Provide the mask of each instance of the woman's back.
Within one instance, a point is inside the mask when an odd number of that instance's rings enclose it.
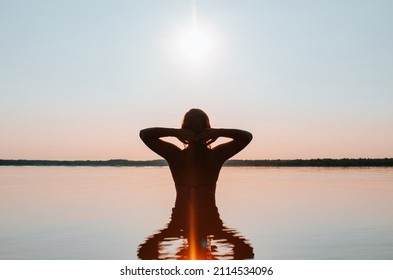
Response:
[[[206,147],[196,147],[191,145],[180,151],[174,156],[167,159],[172,175],[174,181],[177,186],[215,186],[223,163],[215,154],[215,151]]]

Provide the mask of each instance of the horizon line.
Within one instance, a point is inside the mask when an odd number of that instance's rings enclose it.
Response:
[[[273,160],[269,159],[252,160],[238,159],[233,159],[227,160],[224,164],[224,166],[245,166],[256,167],[260,166],[307,167],[379,167],[393,167],[393,158],[343,158],[339,159],[325,158],[317,158],[315,159],[294,159],[290,160],[286,159],[277,159]],[[122,159],[100,160],[31,160],[19,159],[15,160],[11,159],[0,159],[0,166],[90,166],[94,167],[105,166],[111,166],[150,167],[161,167],[168,166],[167,161],[163,159],[145,160],[132,160]]]
[[[339,158],[325,157],[316,157],[314,158],[286,158],[264,159],[263,158],[257,159],[229,159],[226,161],[256,161],[261,160],[265,161],[286,160],[382,160],[393,159],[393,157],[343,157]],[[0,161],[6,161],[4,160],[15,161],[19,160],[28,161],[141,161],[139,162],[146,161],[155,161],[166,160],[162,158],[150,159],[125,159],[120,158],[102,159],[39,159],[7,158],[0,158]]]

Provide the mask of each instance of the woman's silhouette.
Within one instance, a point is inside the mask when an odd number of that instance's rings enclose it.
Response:
[[[225,161],[236,154],[249,144],[252,139],[252,134],[244,130],[232,129],[219,129],[211,128],[207,114],[199,109],[191,109],[185,115],[180,129],[170,128],[148,128],[140,131],[140,137],[147,146],[162,157],[168,162],[177,191],[177,195],[170,222],[167,227],[149,238],[138,248],[138,258],[145,259],[178,258],[183,259],[207,259],[226,258],[241,259],[253,257],[253,248],[236,231],[226,228],[220,218],[215,202],[215,195],[216,183],[221,169]],[[164,244],[175,240],[183,240],[184,244],[180,245],[174,256],[170,256],[163,252]],[[180,150],[177,146],[160,139],[164,137],[176,137],[184,144],[185,148]],[[229,142],[211,148],[210,145],[220,137],[232,138]],[[226,247],[232,249],[231,253],[219,251]]]
[[[235,155],[249,144],[252,139],[252,134],[246,131],[237,129],[221,129],[211,128],[209,119],[206,113],[199,109],[191,109],[185,114],[182,125],[180,129],[170,128],[148,128],[140,131],[140,136],[143,142],[152,150],[164,158],[168,163],[177,189],[192,186],[196,186],[208,188],[214,191],[220,171],[225,161]],[[175,137],[185,144],[185,148],[181,149],[176,146],[161,139],[163,137]],[[233,140],[210,149],[210,145],[220,137],[230,138]]]

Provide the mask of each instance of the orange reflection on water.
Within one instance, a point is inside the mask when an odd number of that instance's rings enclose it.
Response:
[[[191,189],[189,196],[189,204],[188,208],[189,216],[189,239],[188,237],[189,245],[189,254],[188,259],[193,260],[200,258],[199,254],[197,237],[196,230],[197,230],[196,225],[197,222],[196,209],[197,206],[195,200],[195,196],[194,189]]]

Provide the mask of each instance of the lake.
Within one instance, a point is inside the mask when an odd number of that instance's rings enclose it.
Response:
[[[348,168],[274,167],[223,167],[217,186],[215,199],[204,199],[200,204],[199,218],[186,218],[187,200],[176,198],[176,193],[168,167],[0,167],[0,259],[135,259],[148,257],[169,259],[178,257],[191,248],[192,241],[185,236],[192,228],[206,237],[196,238],[210,258],[225,259],[232,258],[277,259],[393,259],[393,168]],[[197,221],[187,226],[188,220]]]

